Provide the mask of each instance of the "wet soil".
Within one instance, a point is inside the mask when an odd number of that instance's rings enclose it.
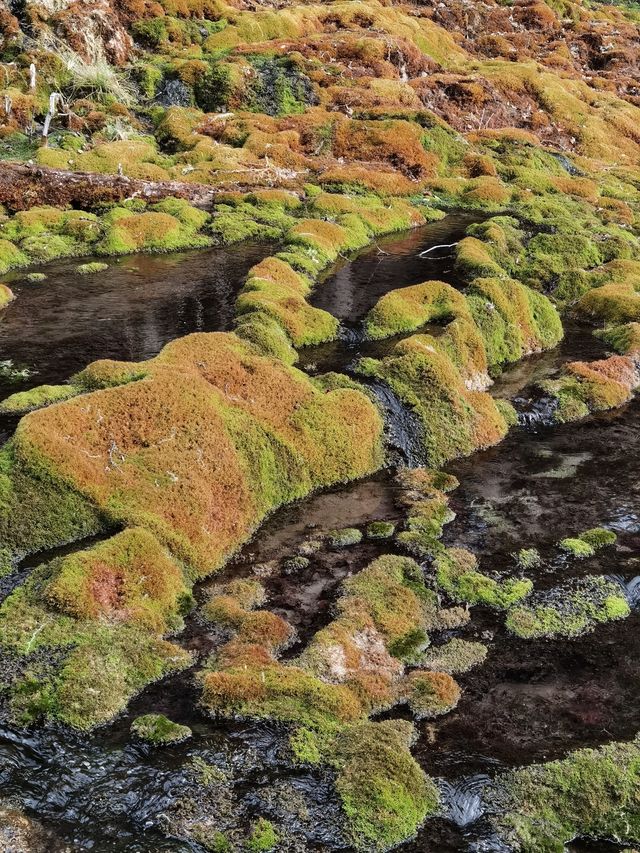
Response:
[[[282,729],[271,725],[223,724],[207,719],[198,711],[194,673],[222,638],[194,614],[179,641],[199,655],[193,670],[150,686],[113,725],[84,738],[52,728],[27,732],[0,728],[0,792],[20,804],[56,836],[46,850],[93,850],[108,853],[203,852],[197,844],[164,838],[161,817],[185,788],[185,763],[196,755],[232,772],[234,807],[246,820],[259,814],[284,822],[305,838],[306,851],[346,850],[330,778],[293,769],[287,759]],[[487,643],[490,651],[485,665],[459,678],[464,693],[456,711],[434,722],[420,722],[416,758],[442,785],[444,817],[429,821],[415,840],[400,847],[404,853],[495,850],[482,822],[482,789],[498,769],[559,757],[578,747],[631,738],[640,728],[637,686],[640,682],[640,614],[636,609],[630,617],[572,641],[520,641],[506,635],[502,615],[475,607],[469,626],[436,639],[438,643],[455,634]],[[462,484],[450,497],[458,517],[445,530],[445,541],[477,552],[482,570],[510,568],[513,552],[523,547],[539,547],[544,564],[531,575],[537,589],[551,588],[571,575],[594,574],[617,576],[627,583],[640,573],[640,400],[619,410],[564,427],[516,427],[501,445],[447,466]],[[362,544],[339,550],[324,548],[311,555],[308,567],[292,572],[284,564],[305,541],[331,529],[352,526],[364,530],[371,520],[400,520],[392,469],[358,482],[328,490],[275,512],[220,576],[199,586],[196,597],[202,601],[224,577],[255,573],[263,579],[269,596],[268,606],[288,619],[299,633],[291,654],[329,619],[342,580],[394,545],[365,539]],[[416,271],[418,253],[436,242],[451,242],[451,223],[436,235],[428,228],[382,246],[390,254],[379,257],[377,247],[362,253],[319,288],[316,297],[354,329],[364,313],[385,290],[430,278],[446,278],[448,259],[441,259],[441,270]],[[568,324],[565,341],[553,352],[529,357],[500,377],[492,390],[499,396],[527,398],[532,383],[554,372],[566,360],[600,357],[604,349],[586,327]],[[192,727],[193,740],[157,751],[130,741],[129,724],[136,715],[154,710]],[[554,548],[558,540],[599,524],[618,531],[618,543],[588,560],[569,562]],[[344,371],[360,345],[347,336],[324,357],[317,347],[303,356],[308,367],[315,360]],[[612,853],[623,848],[603,841],[570,845],[571,853]],[[288,804],[293,796],[305,806],[293,814]]]

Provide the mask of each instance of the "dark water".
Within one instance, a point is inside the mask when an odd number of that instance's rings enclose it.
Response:
[[[44,282],[29,283],[19,271],[4,277],[18,298],[0,314],[0,361],[11,359],[16,367],[29,369],[30,375],[22,381],[0,384],[0,397],[40,384],[51,384],[63,381],[92,361],[101,358],[138,361],[154,356],[169,341],[193,331],[215,331],[229,328],[233,315],[235,297],[250,267],[272,251],[265,245],[244,246],[167,255],[139,255],[110,260],[108,270],[94,275],[79,275],[76,271],[77,259],[60,261],[38,268],[48,276]]]
[[[379,298],[390,290],[435,279],[456,285],[456,275],[453,269],[454,252],[452,248],[441,248],[420,258],[421,253],[439,245],[455,243],[464,237],[466,228],[482,216],[460,213],[448,215],[445,219],[407,233],[399,238],[393,235],[381,239],[372,247],[361,253],[355,262],[344,262],[313,292],[311,300],[315,306],[328,311],[348,325],[356,323],[375,305]]]
[[[340,833],[340,817],[328,777],[293,770],[285,759],[282,731],[276,726],[214,723],[199,713],[192,670],[149,687],[114,724],[85,738],[50,729],[21,732],[0,728],[0,790],[38,818],[52,835],[46,850],[93,850],[108,853],[203,853],[199,845],[163,837],[163,814],[170,810],[186,785],[185,764],[196,755],[234,774],[229,789],[241,824],[261,813],[307,838],[303,850],[315,851],[347,849]],[[429,821],[415,840],[402,846],[403,853],[450,853],[491,848],[483,821],[482,789],[499,769],[560,757],[575,748],[632,737],[640,728],[637,686],[640,682],[640,613],[577,640],[523,642],[507,637],[501,616],[475,607],[471,624],[455,633],[489,645],[486,664],[458,678],[464,691],[458,708],[440,720],[420,723],[415,755],[428,773],[441,781],[444,817]],[[640,574],[640,400],[615,412],[562,428],[515,429],[501,445],[448,466],[462,483],[451,499],[458,518],[445,530],[446,542],[474,549],[486,569],[508,568],[512,552],[524,547],[539,547],[545,562],[532,576],[537,588],[556,586],[564,577],[581,573],[616,575],[626,584]],[[372,519],[399,520],[392,470],[346,486],[332,489],[275,512],[224,573],[229,576],[251,573],[257,564],[269,595],[268,606],[292,622],[302,643],[330,618],[340,582],[392,545],[371,541],[340,551],[322,550],[311,556],[309,566],[291,574],[283,564],[305,540],[335,527],[364,527]],[[117,350],[92,349],[91,336],[67,337],[61,347],[85,346],[83,362],[69,364],[80,355],[52,352],[56,323],[48,319],[55,281],[29,286],[10,310],[17,309],[30,287],[52,290],[42,305],[33,295],[29,315],[32,343],[41,324],[50,346],[40,349],[39,371],[57,382],[95,356],[142,358],[152,354],[170,338],[198,328],[223,328],[232,311],[221,295],[226,286],[231,302],[241,275],[263,252],[249,257],[227,253],[227,274],[210,268],[208,283],[196,282],[197,257],[221,253],[192,254],[170,267],[171,259],[134,259],[146,269],[162,270],[159,296],[153,273],[117,271],[123,283],[137,281],[141,293],[126,304],[138,319],[135,336],[103,341]],[[382,245],[388,256],[369,249],[318,288],[315,300],[353,325],[386,290],[431,278],[446,279],[449,258],[427,271],[417,265],[416,254],[435,243],[448,242],[458,225],[449,221]],[[493,388],[498,396],[527,396],[530,383],[550,374],[568,359],[600,357],[604,350],[585,327],[568,325],[566,340],[553,352],[530,357],[506,373]],[[128,731],[132,718],[153,709],[192,726],[193,740],[157,751],[132,743]],[[123,296],[113,284],[100,296],[99,281],[68,276],[66,322],[79,315],[90,329],[104,298],[126,325]],[[618,544],[592,559],[570,564],[558,556],[557,540],[601,523],[619,532]],[[197,668],[219,639],[192,615],[179,641],[199,655]],[[324,362],[342,370],[353,357],[354,346],[342,341]],[[612,853],[623,848],[603,842],[579,843],[568,847],[574,853]],[[294,816],[286,809],[284,790],[305,805]],[[78,295],[86,281],[93,295],[93,316]],[[16,325],[11,349],[4,350],[15,359],[21,342]],[[204,326],[198,308],[211,288]],[[197,590],[201,599],[220,576]],[[186,308],[176,312],[176,287]],[[310,364],[318,354],[311,351],[304,356]]]

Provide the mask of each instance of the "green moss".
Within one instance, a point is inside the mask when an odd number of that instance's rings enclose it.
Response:
[[[522,549],[515,555],[518,566],[524,570],[530,570],[539,567],[542,561],[541,555],[536,548],[531,548],[527,549]]]
[[[427,816],[437,809],[439,798],[435,785],[425,777],[408,750],[415,734],[411,724],[401,720],[391,720],[379,723],[363,723],[348,729],[338,737],[332,747],[333,763],[338,770],[336,786],[346,816],[351,837],[357,850],[380,853],[411,837]]]
[[[191,729],[187,726],[177,724],[161,714],[150,713],[136,718],[131,725],[131,731],[136,737],[155,745],[163,745],[179,743],[191,737]]]
[[[640,350],[640,323],[627,323],[627,324],[611,326],[605,329],[595,331],[594,335],[602,340],[617,353],[624,354],[631,354]]]
[[[274,849],[280,840],[280,836],[271,822],[264,818],[259,818],[253,825],[250,836],[244,846],[246,850],[253,851],[253,853],[260,853],[260,851],[270,851]]]
[[[560,549],[576,558],[584,558],[593,556],[595,552],[594,548],[589,542],[585,541],[581,538],[573,538],[569,537],[564,539],[559,542]]]
[[[283,568],[287,574],[302,571],[308,567],[310,563],[310,559],[302,555],[297,555],[286,559],[283,563]]]
[[[108,264],[101,262],[92,262],[88,263],[82,264],[76,267],[76,271],[81,275],[90,275],[102,272],[108,269]]]
[[[344,528],[344,529],[329,531],[326,536],[327,540],[331,547],[336,548],[341,548],[351,546],[360,543],[363,537],[361,531],[356,528]]]
[[[395,525],[393,522],[383,521],[376,521],[368,524],[366,528],[366,536],[370,539],[386,539],[392,537],[395,532]]]
[[[208,237],[197,233],[190,225],[186,226],[177,218],[169,214],[156,211],[148,211],[140,214],[118,216],[108,227],[104,237],[95,247],[97,253],[107,255],[117,255],[140,251],[151,252],[167,252],[190,248],[206,247],[212,243]]]
[[[439,549],[439,540],[442,535],[444,526],[454,519],[455,515],[449,507],[445,497],[436,495],[437,496],[413,502],[405,523],[406,529],[397,534],[396,541],[411,554],[418,558],[427,558]]]
[[[289,741],[295,760],[302,764],[316,765],[321,763],[322,759],[321,745],[316,732],[299,726],[291,735]]]
[[[0,239],[0,276],[11,269],[27,265],[31,261],[26,253],[17,248],[14,244],[5,239]]]
[[[286,209],[284,203],[265,203],[258,200],[253,201],[247,200],[232,205],[226,204],[220,204],[216,206],[210,228],[213,235],[221,242],[227,245],[248,240],[280,240],[295,223],[295,219]]]
[[[47,278],[46,274],[33,272],[25,275],[25,280],[31,283],[39,283],[46,280]]]
[[[437,584],[453,601],[464,602],[472,605],[479,604],[502,609],[506,609],[529,595],[533,587],[532,582],[525,578],[509,578],[502,580],[496,580],[485,575],[477,570],[477,562],[475,556],[469,552],[458,548],[450,548],[438,554],[434,563]]]
[[[360,374],[384,381],[403,402],[414,411],[422,424],[425,455],[428,464],[436,467],[453,458],[471,453],[476,449],[496,443],[507,433],[507,424],[489,394],[468,390],[460,372],[439,340],[426,335],[417,335],[399,343],[390,355],[381,361],[365,358],[358,361],[357,370]],[[484,353],[473,346],[470,338],[469,359],[465,372],[470,376],[477,372],[473,357],[483,358]],[[451,347],[459,353],[464,350],[451,342]]]
[[[20,241],[21,250],[27,255],[32,262],[44,263],[59,258],[68,257],[86,253],[86,248],[82,246],[72,237],[61,234],[43,234],[26,237]]]
[[[612,838],[632,843],[640,841],[640,819],[638,813],[638,785],[640,778],[640,746],[637,739],[630,743],[612,743],[596,749],[579,750],[560,760],[511,771],[497,778],[497,789],[492,805],[493,823],[507,843],[526,853],[562,853],[566,844],[576,837]]]
[[[457,316],[468,316],[468,310],[463,296],[450,285],[437,281],[430,281],[423,284],[393,290],[383,296],[365,318],[364,325],[367,338],[376,340],[402,333],[414,331],[428,323],[438,323],[451,320]]]
[[[43,385],[29,390],[11,395],[0,402],[0,413],[9,414],[23,414],[76,396],[81,391],[75,385]]]
[[[28,442],[19,442],[23,426],[19,424],[15,438],[0,450],[0,542],[16,556],[21,557],[27,553],[45,549],[93,535],[104,528],[104,519],[89,500],[64,480],[46,458]]]
[[[601,527],[597,527],[588,530],[580,534],[579,538],[596,550],[615,544],[617,537],[615,532]]]
[[[454,638],[443,645],[427,649],[420,658],[420,666],[437,671],[451,674],[464,673],[481,664],[485,661],[488,651],[486,646],[482,643],[464,640],[459,638]]]
[[[616,584],[601,577],[587,577],[574,581],[568,582],[565,586],[547,593],[536,594],[527,604],[512,609],[507,616],[506,623],[508,629],[518,636],[526,639],[562,637],[576,637],[593,630],[597,624],[627,617],[630,613],[629,605]]]

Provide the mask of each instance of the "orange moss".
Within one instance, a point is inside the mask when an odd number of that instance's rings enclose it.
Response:
[[[434,177],[438,159],[424,149],[419,128],[409,122],[392,120],[380,122],[353,121],[341,123],[336,127],[332,147],[334,156],[338,158],[343,157],[349,161],[356,160],[373,162],[385,161],[410,178],[415,179]]]
[[[111,522],[142,526],[151,531],[178,556],[204,574],[220,565],[270,509],[318,486],[359,476],[379,466],[381,422],[373,404],[360,392],[346,388],[323,393],[305,375],[273,359],[258,356],[253,348],[231,334],[195,334],[168,344],[157,357],[134,368],[147,377],[120,387],[108,388],[26,416],[19,424],[14,441],[16,452],[26,463],[36,455],[52,470],[97,505]]]
[[[135,622],[161,634],[177,626],[177,617],[190,594],[179,565],[149,532],[141,529],[130,529],[89,550],[70,555],[56,563],[51,580],[46,585],[43,593],[46,600],[62,612],[81,619],[101,619],[107,622]]]

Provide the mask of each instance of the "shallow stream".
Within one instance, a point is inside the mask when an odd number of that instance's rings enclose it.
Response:
[[[233,773],[233,807],[248,820],[260,814],[285,824],[305,838],[308,851],[346,850],[330,777],[292,769],[285,759],[282,732],[277,726],[216,724],[199,713],[191,671],[149,687],[114,724],[83,738],[51,728],[26,731],[0,727],[0,792],[40,820],[50,834],[49,850],[94,850],[102,853],[203,852],[197,844],[165,839],[162,833],[163,815],[184,789],[184,764],[195,755]],[[429,821],[416,839],[400,848],[405,853],[499,850],[484,833],[482,789],[498,769],[562,756],[574,748],[632,737],[640,728],[637,686],[640,682],[640,612],[574,641],[520,641],[507,636],[501,615],[474,608],[472,622],[456,634],[488,644],[487,663],[458,679],[464,691],[458,708],[443,718],[418,724],[420,738],[414,752],[426,771],[441,781],[444,817]],[[640,400],[620,410],[565,427],[515,427],[503,444],[446,467],[462,482],[450,501],[458,517],[445,530],[445,541],[475,550],[484,569],[505,568],[514,550],[536,546],[545,561],[531,576],[538,589],[553,586],[570,573],[606,574],[630,584],[640,571]],[[73,274],[73,263],[50,264],[44,284],[14,283],[18,297],[0,320],[0,358],[36,372],[1,386],[1,396],[43,382],[59,382],[96,357],[143,359],[155,354],[167,341],[191,331],[229,328],[235,294],[248,268],[267,252],[265,247],[245,246],[169,257],[124,259],[99,276],[84,279]],[[287,575],[281,561],[314,532],[397,518],[393,472],[388,469],[362,481],[326,491],[275,512],[225,571],[227,575],[247,574],[259,562],[269,595],[269,607],[292,622],[302,643],[327,621],[341,581],[391,547],[370,541],[347,549],[318,551],[306,569]],[[359,323],[366,312],[386,291],[433,278],[456,283],[449,250],[418,256],[430,247],[459,239],[470,219],[452,216],[442,222],[381,242],[331,273],[314,293],[314,303],[341,318],[346,332],[340,342],[304,352],[301,365],[310,371],[345,370],[359,354],[385,351],[360,342]],[[564,342],[554,351],[526,359],[503,375],[492,390],[501,397],[527,397],[529,386],[571,359],[599,357],[605,351],[587,328],[568,323]],[[156,750],[131,742],[128,729],[134,716],[153,710],[192,727],[195,736],[183,745]],[[598,524],[618,531],[618,544],[589,560],[567,564],[553,547],[557,540]],[[203,657],[214,648],[218,638],[192,615],[179,641]],[[612,853],[621,847],[601,842],[571,846],[574,853]]]

